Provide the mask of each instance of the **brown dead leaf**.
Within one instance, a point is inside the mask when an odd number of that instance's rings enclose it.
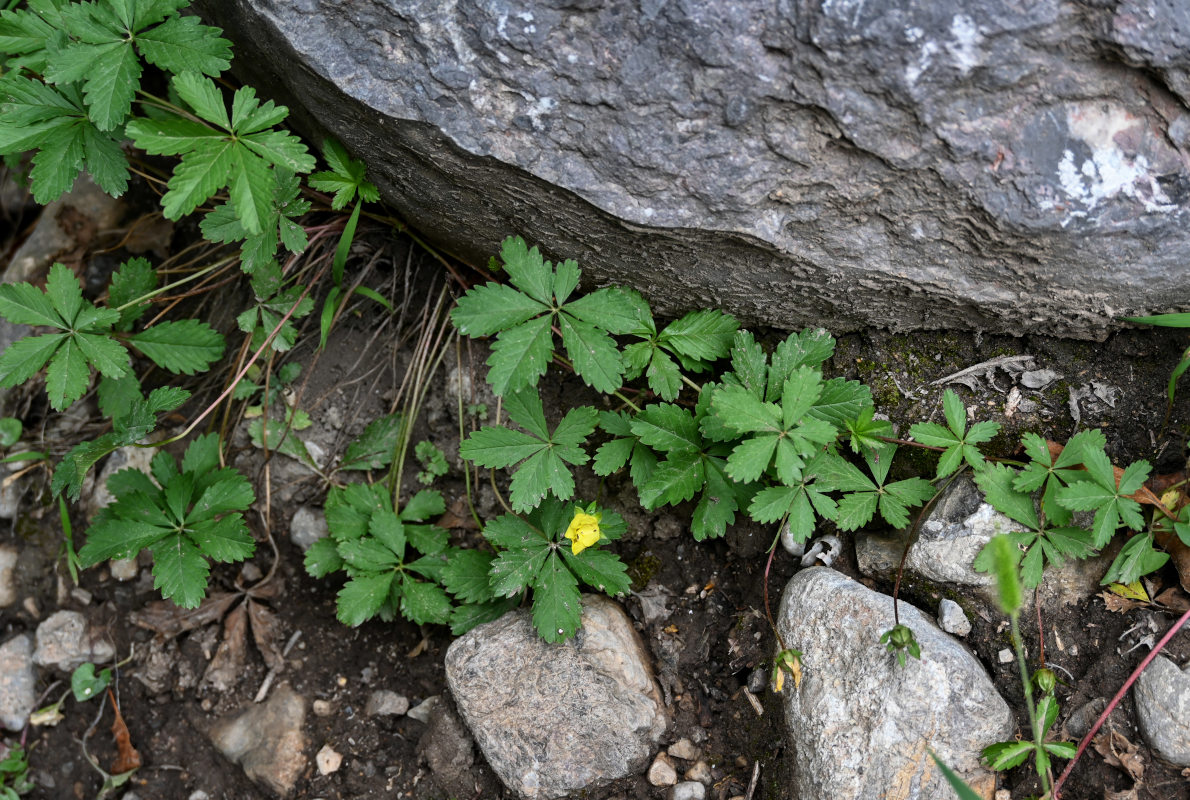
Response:
[[[1118,792],[1107,789],[1104,792],[1104,800],[1139,800],[1139,795],[1135,786],[1130,789]]]
[[[1186,594],[1175,587],[1170,587],[1155,597],[1154,602],[1159,605],[1176,612],[1184,612],[1190,609],[1190,598]]]
[[[1141,601],[1129,598],[1126,598],[1112,592],[1104,590],[1097,595],[1104,601],[1106,610],[1115,613],[1124,614],[1136,608],[1143,607],[1148,604]]]
[[[266,664],[271,670],[280,671],[284,665],[284,661],[279,644],[279,624],[276,614],[262,604],[249,599],[246,602],[253,639]]]
[[[248,623],[247,613],[244,604],[235,607],[226,617],[223,624],[223,636],[220,644],[203,675],[202,681],[213,686],[220,691],[225,691],[235,686],[244,670],[246,645],[247,641],[246,630]]]
[[[1142,780],[1145,768],[1144,762],[1140,755],[1138,746],[1128,741],[1126,737],[1113,727],[1110,731],[1103,731],[1092,740],[1092,744],[1097,752],[1101,755],[1106,763],[1124,770],[1132,779],[1138,783]]]
[[[439,526],[451,530],[458,529],[479,530],[479,527],[472,516],[465,497],[459,497],[435,523]]]
[[[198,608],[192,609],[182,608],[169,601],[155,601],[148,603],[142,610],[131,613],[130,618],[133,623],[168,638],[173,638],[185,632],[219,621],[238,597],[239,593],[222,592],[213,594],[204,600]]]
[[[120,775],[139,768],[142,764],[141,756],[136,748],[132,746],[130,734],[110,688],[108,688],[108,696],[111,701],[115,716],[111,729],[114,736],[117,748],[117,754],[112,763],[111,770],[111,775]]]

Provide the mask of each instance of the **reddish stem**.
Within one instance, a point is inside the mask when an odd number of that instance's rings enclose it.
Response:
[[[1053,786],[1052,797],[1056,800],[1060,799],[1060,789],[1092,739],[1138,677],[1168,642],[1190,619],[1190,608],[1177,621],[1144,659],[1140,663],[1108,704],[1088,733],[1080,741],[1075,757],[1070,761]]]

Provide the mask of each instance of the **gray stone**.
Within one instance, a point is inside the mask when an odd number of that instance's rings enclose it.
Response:
[[[691,761],[698,759],[700,752],[699,748],[688,738],[682,738],[668,747],[666,751],[670,756],[684,760]],[[761,690],[755,690],[760,692],[764,688],[762,685]],[[767,676],[765,683],[767,686]]]
[[[784,693],[796,786],[791,796],[855,800],[888,795],[891,786],[900,800],[925,800],[948,795],[949,790],[929,755],[931,748],[983,797],[991,796],[996,778],[979,764],[980,749],[1011,736],[1013,717],[978,660],[961,644],[940,630],[921,612],[904,602],[900,603],[900,621],[914,631],[922,656],[902,668],[878,640],[894,624],[892,598],[872,591],[832,569],[811,567],[794,575],[783,593],[777,625],[786,645],[802,650],[803,678],[800,691]]]
[[[6,545],[0,547],[0,608],[6,607],[14,603],[18,598],[15,569],[17,564],[19,553],[15,548]]]
[[[408,698],[390,690],[377,690],[370,695],[365,706],[365,713],[369,716],[397,716],[407,714],[410,706]]]
[[[686,781],[677,784],[672,787],[669,794],[669,800],[703,800],[706,796],[706,788],[703,783],[695,781]]]
[[[22,634],[11,639],[0,647],[0,725],[11,731],[21,731],[27,723],[29,716],[34,709],[37,698],[35,689],[36,675],[32,660],[32,643],[28,635]]]
[[[1179,669],[1174,662],[1160,654],[1149,665],[1137,680],[1134,695],[1140,729],[1150,745],[1158,755],[1179,767],[1190,767],[1190,669]]]
[[[98,666],[111,661],[115,655],[114,645],[104,637],[95,635],[89,628],[86,618],[78,611],[60,610],[42,622],[36,630],[36,648],[33,655],[34,662],[39,666],[56,668],[68,673],[85,662],[92,662]]]
[[[709,786],[713,781],[713,775],[710,767],[708,763],[704,761],[698,761],[684,773],[684,778],[689,781],[696,781]]]
[[[443,702],[440,696],[435,695],[427,698],[420,703],[409,710],[407,716],[422,723],[427,724],[431,721]]]
[[[801,3],[760,0],[649,2],[366,0],[351,3],[202,0],[197,6],[236,43],[235,68],[294,107],[293,120],[316,141],[331,133],[368,164],[370,179],[413,226],[473,263],[484,263],[504,236],[518,231],[558,256],[577,258],[596,281],[634,284],[667,310],[717,306],[778,326],[975,328],[1010,333],[1043,332],[1094,338],[1113,325],[1113,316],[1187,305],[1190,285],[1181,279],[1190,253],[1190,167],[1190,7],[1174,0],[1082,3],[1075,14],[1064,0],[990,0],[958,6],[936,0]]]
[[[307,741],[303,728],[306,714],[306,700],[284,683],[274,691],[265,703],[252,705],[245,711],[216,723],[209,735],[214,746],[231,761],[239,764],[250,779],[267,787],[282,797],[288,797],[307,764],[305,752]]]
[[[583,596],[583,624],[575,637],[565,643],[547,644],[538,637],[526,610],[517,610],[471,631],[451,644],[446,656],[446,679],[463,717],[492,768],[508,787],[524,798],[555,798],[643,771],[668,723],[659,690],[649,669],[649,659],[626,615],[616,603],[601,596]]]
[[[324,514],[307,506],[301,506],[295,511],[290,524],[290,540],[304,552],[318,540],[325,537],[330,533]]]
[[[115,580],[123,582],[132,580],[137,577],[139,570],[136,557],[131,558],[113,559],[109,562],[109,568],[112,576]]]
[[[654,786],[673,786],[677,781],[677,772],[671,759],[666,754],[662,753],[657,755],[645,775],[649,783]]]
[[[972,626],[965,612],[958,603],[948,598],[944,598],[939,602],[938,623],[943,631],[961,637],[967,636],[972,631]]]

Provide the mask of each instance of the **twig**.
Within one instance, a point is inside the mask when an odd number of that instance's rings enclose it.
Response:
[[[747,791],[745,796],[745,800],[752,800],[753,796],[758,785],[760,769],[759,761],[755,761],[752,774]]]
[[[1059,800],[1061,788],[1092,739],[1138,677],[1168,642],[1190,619],[1190,609],[1188,609],[1175,623],[1130,675],[1080,742],[1075,756],[1067,765],[1053,786],[1052,795],[1055,800]]]

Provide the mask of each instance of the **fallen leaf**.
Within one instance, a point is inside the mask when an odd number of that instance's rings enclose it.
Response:
[[[243,672],[245,664],[247,612],[243,603],[235,607],[224,619],[222,640],[203,675],[202,683],[209,684],[220,691],[226,691],[235,686]]]
[[[459,497],[436,522],[438,526],[451,530],[456,529],[479,530],[479,527],[471,513],[465,497]]]
[[[241,593],[224,592],[213,594],[202,602],[198,608],[192,609],[182,608],[169,601],[155,601],[148,603],[142,610],[131,613],[130,618],[133,623],[168,638],[173,638],[185,632],[219,621]]]
[[[1159,605],[1177,612],[1184,612],[1190,609],[1190,600],[1185,593],[1174,587],[1170,587],[1154,598],[1154,602]]]
[[[284,668],[284,660],[278,642],[278,630],[279,624],[276,614],[262,604],[250,599],[246,602],[251,630],[255,644],[266,664],[270,669],[279,672]]]
[[[1146,604],[1137,600],[1126,598],[1106,590],[1099,593],[1099,597],[1103,600],[1107,611],[1115,613],[1123,614],[1137,608],[1144,607]]]
[[[1135,786],[1130,789],[1118,792],[1105,789],[1104,796],[1104,800],[1139,800],[1139,795]]]
[[[1150,601],[1150,597],[1141,582],[1138,580],[1129,584],[1113,583],[1108,586],[1108,591],[1117,595],[1123,598],[1137,600],[1146,603]]]
[[[1128,741],[1126,737],[1114,728],[1109,731],[1102,732],[1092,740],[1092,744],[1097,752],[1102,756],[1107,764],[1123,769],[1133,780],[1139,783],[1143,777],[1145,765],[1140,755],[1138,746]]]
[[[114,776],[130,772],[140,767],[142,763],[140,754],[131,743],[131,737],[120,710],[110,689],[108,689],[108,696],[111,701],[115,717],[111,729],[114,736],[117,748],[117,754],[112,763],[111,772]]]

